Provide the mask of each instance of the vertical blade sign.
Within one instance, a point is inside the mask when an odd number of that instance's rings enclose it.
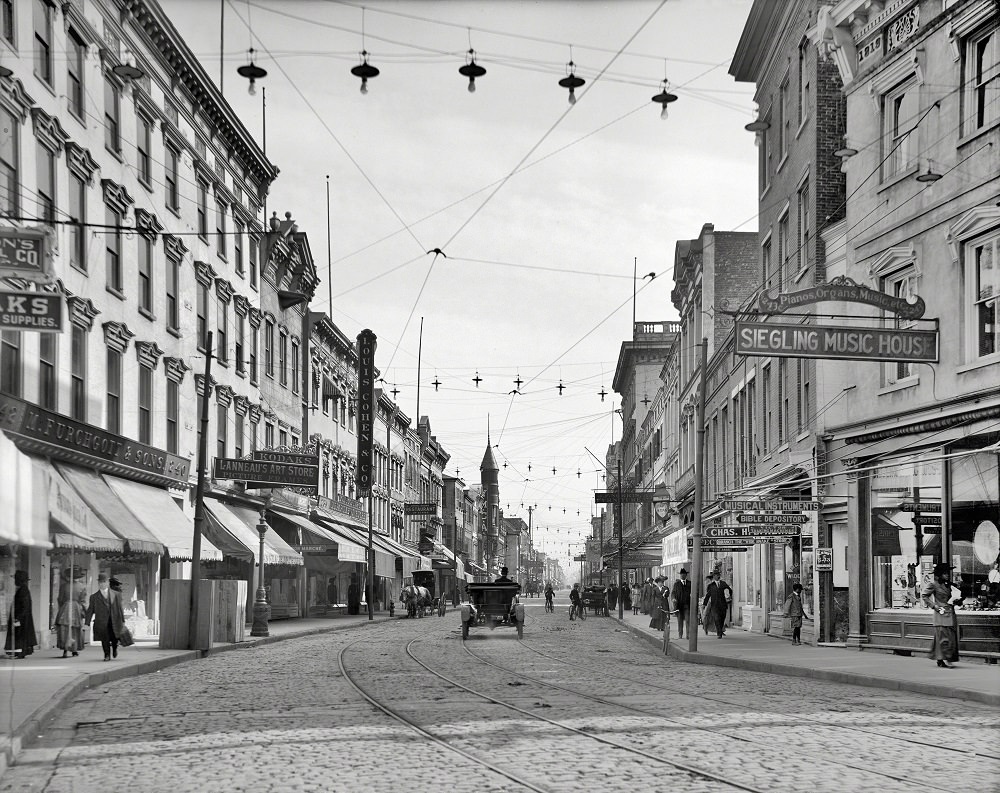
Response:
[[[359,496],[370,496],[372,484],[374,424],[375,422],[375,402],[374,395],[375,373],[374,356],[377,343],[376,335],[370,329],[365,329],[357,336],[358,361],[358,390],[357,459],[356,482]]]

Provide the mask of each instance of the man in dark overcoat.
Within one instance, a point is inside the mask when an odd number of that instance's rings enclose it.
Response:
[[[703,603],[704,607],[711,612],[711,616],[714,620],[714,624],[719,638],[723,637],[725,630],[727,613],[732,597],[732,591],[728,584],[723,581],[720,573],[717,569],[712,575],[712,582],[708,585]]]
[[[14,576],[15,590],[4,647],[7,654],[13,654],[15,658],[22,659],[32,654],[37,643],[33,615],[32,599],[28,585],[30,579],[24,570],[16,570]]]
[[[671,591],[671,599],[673,607],[677,612],[678,638],[684,638],[685,625],[690,632],[690,622],[689,618],[691,598],[691,583],[688,577],[688,571],[682,568],[679,572],[679,578],[674,584]]]
[[[92,617],[94,621],[93,636],[101,642],[104,653],[104,661],[110,661],[112,657],[117,658],[118,638],[124,628],[124,614],[120,592],[112,589],[107,575],[102,573],[98,575],[98,591],[92,594],[84,617],[84,625],[89,624]]]

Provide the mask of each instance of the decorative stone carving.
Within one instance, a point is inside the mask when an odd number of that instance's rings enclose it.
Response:
[[[210,287],[219,274],[206,262],[195,260],[194,264],[196,280],[205,287]]]
[[[177,236],[169,234],[163,234],[163,239],[165,252],[168,258],[177,261],[181,260],[188,252],[188,248],[181,238]]]
[[[109,348],[121,353],[125,352],[131,339],[136,335],[128,329],[126,324],[113,321],[109,321],[102,324],[104,332],[105,343]]]
[[[31,111],[34,135],[44,147],[57,156],[61,153],[69,138],[68,134],[63,130],[57,117],[51,116],[39,107],[33,107]]]
[[[196,392],[199,397],[203,397],[205,394],[205,388],[206,382],[204,374],[197,373],[194,375],[196,388]],[[214,378],[210,377],[208,381],[208,395],[210,396],[213,388],[215,387],[217,382]]]
[[[67,299],[70,323],[75,326],[88,331],[92,329],[95,318],[100,312],[89,298],[84,298],[77,296],[69,296]]]
[[[233,399],[234,408],[236,416],[242,416],[246,415],[250,407],[249,399],[245,396],[241,395],[236,395]]]
[[[227,407],[232,404],[233,399],[235,396],[235,392],[229,385],[220,385],[215,388],[215,394],[218,404],[221,406]]]
[[[165,370],[167,378],[176,383],[180,383],[184,380],[185,373],[191,368],[180,358],[168,356],[164,358]]]
[[[155,241],[158,235],[163,231],[163,227],[154,214],[142,208],[135,208],[135,227],[138,232],[151,241]]]
[[[246,316],[250,308],[249,300],[244,296],[236,293],[233,297],[233,301],[235,313],[240,316]]]
[[[30,108],[34,105],[34,101],[25,91],[22,83],[16,78],[12,77],[6,80],[0,80],[0,103],[16,116],[23,122],[26,118]]]
[[[67,164],[71,172],[88,184],[92,184],[94,174],[99,167],[90,154],[89,150],[69,140],[65,145],[67,157]]]
[[[262,415],[262,410],[261,405],[254,403],[249,403],[247,411],[251,424],[258,424]]]
[[[117,212],[121,215],[125,215],[129,207],[134,203],[134,199],[129,195],[125,187],[117,183],[110,179],[102,179],[101,181],[105,204]]]
[[[217,297],[225,303],[229,303],[232,299],[235,292],[233,285],[228,280],[221,278],[215,278],[215,284]]]
[[[260,310],[254,307],[250,307],[247,314],[250,325],[254,328],[259,328],[261,323],[262,315]]]
[[[140,365],[153,370],[157,368],[158,362],[164,351],[159,348],[155,341],[135,341],[135,347],[138,361]]]

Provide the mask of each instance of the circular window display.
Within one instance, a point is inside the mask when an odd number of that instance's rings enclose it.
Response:
[[[1000,552],[1000,531],[992,521],[987,520],[982,522],[977,526],[974,536],[974,551],[978,561],[984,564],[993,564]]]

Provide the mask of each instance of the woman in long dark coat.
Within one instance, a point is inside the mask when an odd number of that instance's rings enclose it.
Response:
[[[930,659],[936,660],[938,667],[952,668],[952,663],[959,660],[957,633],[957,618],[953,604],[949,602],[952,598],[950,579],[951,566],[946,563],[937,563],[933,569],[933,579],[925,584],[920,592],[923,604],[934,611],[934,636],[929,654]]]
[[[37,643],[32,611],[32,601],[28,585],[29,578],[25,571],[17,570],[14,576],[14,582],[16,587],[4,646],[7,653],[12,654],[17,658],[22,658],[32,654]]]

